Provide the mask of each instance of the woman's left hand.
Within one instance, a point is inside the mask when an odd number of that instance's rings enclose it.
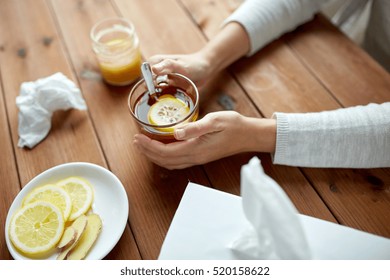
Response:
[[[189,123],[175,130],[174,134],[176,139],[181,141],[166,144],[153,140],[142,134],[135,135],[133,143],[138,149],[142,153],[153,162],[168,169],[180,169],[209,162],[238,153],[248,151],[267,151],[271,152],[275,145],[274,140],[276,135],[272,135],[274,120],[249,118],[241,115],[233,111],[222,111],[208,114],[203,118],[195,122]],[[272,134],[264,135],[263,140],[257,141],[259,138],[255,136],[264,128]]]

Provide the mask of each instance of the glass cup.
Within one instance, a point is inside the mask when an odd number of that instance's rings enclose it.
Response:
[[[107,18],[96,23],[91,30],[90,35],[92,42],[92,48],[96,55],[103,78],[108,84],[119,86],[127,85],[132,83],[141,76],[140,68],[142,61],[139,45],[139,40],[132,23],[123,18]]]
[[[183,75],[175,73],[171,73],[163,76],[154,76],[153,79],[156,89],[156,93],[150,95],[144,79],[137,82],[132,88],[128,98],[128,105],[131,115],[142,133],[153,139],[166,143],[176,141],[173,134],[175,128],[182,124],[197,120],[199,109],[199,96],[198,89],[192,81]]]

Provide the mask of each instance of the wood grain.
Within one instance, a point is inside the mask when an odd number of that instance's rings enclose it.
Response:
[[[118,177],[125,186],[129,201],[129,223],[134,234],[141,257],[145,259],[156,259],[172,219],[188,181],[192,181],[205,185],[209,185],[209,181],[201,168],[197,167],[187,170],[171,172],[152,164],[138,153],[132,144],[133,135],[138,133],[138,128],[132,120],[127,107],[127,97],[131,87],[116,87],[108,86],[99,79],[90,79],[83,76],[87,71],[95,73],[94,77],[99,74],[95,57],[92,51],[89,36],[89,31],[93,24],[104,17],[120,16],[109,1],[90,1],[86,0],[77,2],[69,1],[52,1],[55,12],[72,62],[80,80],[80,84],[89,105],[91,117],[110,168]],[[124,242],[117,245],[122,248],[126,246]],[[132,6],[132,10],[137,11],[137,5]],[[130,19],[127,14],[123,12],[123,16]],[[77,29],[71,27],[77,25]],[[72,40],[76,36],[78,40]]]
[[[106,85],[101,78],[89,37],[90,30],[94,23],[105,17],[122,16],[132,21],[140,38],[143,57],[147,58],[155,54],[188,53],[198,50],[218,31],[223,20],[241,4],[243,0],[147,0],[84,0],[72,1],[50,0],[2,1],[0,11],[0,145],[3,159],[0,163],[1,196],[0,201],[0,259],[11,259],[5,244],[4,225],[9,206],[21,188],[39,173],[58,164],[75,161],[91,162],[109,169],[118,177],[125,187],[129,203],[129,220],[123,235],[106,259],[156,259],[180,200],[189,181],[239,195],[240,191],[240,168],[254,156],[260,157],[266,173],[281,185],[301,213],[389,237],[390,233],[390,178],[390,169],[305,169],[273,165],[269,154],[245,153],[184,170],[170,171],[152,164],[133,148],[132,140],[138,129],[128,113],[127,96],[132,86],[116,87]],[[269,117],[275,111],[297,112],[318,111],[374,102],[383,102],[389,99],[389,74],[320,16],[270,44],[254,56],[240,60],[226,71],[215,74],[201,90],[201,116],[213,111],[234,110],[251,117]],[[53,115],[51,131],[47,137],[33,149],[18,149],[18,112],[15,102],[21,83],[48,76],[56,72],[62,72],[79,86],[88,106],[88,111],[58,111]]]
[[[35,80],[52,74],[56,72],[61,72],[77,83],[75,79],[64,48],[59,31],[57,29],[46,1],[10,1],[2,4],[2,8],[0,12],[2,23],[0,29],[3,50],[1,54],[1,63],[3,86],[14,150],[16,155],[18,172],[22,186],[41,172],[49,168],[62,163],[77,161],[91,162],[107,168],[107,165],[91,122],[88,112],[73,110],[56,112],[53,116],[51,131],[45,140],[32,149],[21,149],[17,147],[18,135],[17,129],[18,121],[18,113],[15,104],[15,99],[19,92],[19,87],[22,82]],[[131,236],[130,228],[127,228],[124,236]]]
[[[23,149],[17,148],[18,134],[18,111],[14,101],[19,93],[21,82],[31,81],[48,76],[57,72],[61,72],[77,83],[74,78],[54,23],[51,17],[50,12],[44,1],[8,1],[2,4],[0,15],[4,24],[1,24],[0,31],[4,49],[1,59],[3,86],[10,127],[17,160],[21,184],[25,185],[28,181],[41,172],[57,164],[74,161],[86,161],[98,164],[105,165],[103,156],[87,112],[75,110],[59,111],[53,115],[51,131],[44,141],[39,144],[33,149]],[[44,43],[45,38],[51,38],[51,44]],[[46,151],[57,151],[50,154]]]
[[[314,75],[332,94],[340,103],[343,107],[347,107],[372,103],[381,103],[390,101],[390,74],[379,64],[374,60],[361,48],[343,34],[322,15],[317,15],[314,20],[298,28],[290,34],[286,35],[284,39],[302,62]]]
[[[1,180],[0,189],[0,259],[11,259],[11,256],[8,251],[5,239],[5,227],[8,210],[17,194],[20,190],[20,186],[12,142],[9,131],[9,127],[4,100],[4,95],[0,82],[0,148],[1,152],[0,169],[0,182]],[[0,62],[1,60],[1,51],[0,49]],[[0,40],[0,47],[1,45],[1,38]],[[1,70],[1,63],[0,68]]]
[[[289,112],[314,112],[373,102],[384,102],[389,100],[388,74],[361,49],[333,26],[323,16],[317,16],[314,20],[298,28],[295,32],[288,34],[268,45],[251,58],[244,58],[229,68],[264,116],[269,117],[276,111]],[[367,176],[358,176],[357,170],[347,169],[301,169],[305,176],[311,183],[341,224],[384,236],[390,237],[389,198],[390,181],[388,169],[378,169],[366,170]],[[215,24],[219,25],[231,13],[231,8],[218,1],[209,1],[207,11],[193,0],[182,0],[190,14],[194,15],[194,19],[202,29],[207,37],[211,37],[216,31]],[[207,18],[220,13],[211,20]],[[220,23],[214,19],[218,16]],[[354,73],[348,76],[344,73]],[[337,187],[338,193],[333,192]],[[370,220],[371,215],[376,218]]]
[[[286,35],[284,39],[302,62],[339,102],[342,107],[347,107],[372,103],[381,103],[390,101],[390,74],[376,62],[362,49],[348,38],[334,26],[323,15],[317,15],[314,20],[298,28],[292,33]],[[363,170],[349,169],[345,170],[307,169],[302,170],[311,180],[317,182],[315,186],[317,191],[324,199],[340,222],[359,229],[387,237],[390,237],[390,168],[374,169]]]
[[[164,1],[164,7],[160,6],[158,10],[150,9],[151,6],[158,5],[152,1],[144,2],[115,0],[123,14],[134,22],[141,41],[143,54],[147,57],[159,53],[169,53],[173,50],[178,53],[184,53],[197,50],[207,42],[200,31],[188,17],[185,9],[181,9],[182,5],[175,1]],[[232,100],[235,110],[249,116],[260,116],[251,101],[234,80],[226,71],[213,77],[209,83],[201,92],[202,100],[202,114],[225,109],[219,102],[221,97],[225,96]],[[281,183],[290,197],[296,202],[301,201],[298,194],[304,194],[306,203],[297,204],[300,212],[310,215],[319,215],[323,218],[332,221],[336,221],[316,193],[297,169],[289,174],[289,184],[286,184],[284,167],[278,168],[267,167],[268,174]],[[214,187],[235,194],[239,194],[240,178],[239,174],[241,166],[249,161],[252,155],[239,155],[227,158],[223,160],[208,164],[204,168]],[[158,50],[155,45],[146,43],[152,37],[158,38],[162,26],[170,30],[176,27],[174,32],[170,33],[170,40],[160,39]],[[266,155],[257,155],[264,159],[263,163],[269,166],[271,164]],[[165,18],[171,18],[167,23]],[[150,18],[155,19],[150,22]],[[180,45],[175,43],[180,41]],[[218,12],[213,11],[216,15]]]

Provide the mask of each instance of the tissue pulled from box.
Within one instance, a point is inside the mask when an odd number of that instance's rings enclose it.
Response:
[[[18,129],[19,137],[18,146],[32,148],[44,139],[49,133],[51,126],[51,118],[54,112],[58,110],[66,110],[71,109],[86,110],[87,107],[79,89],[74,83],[61,73],[56,73],[48,77],[37,80],[33,82],[25,82],[21,84],[20,93],[16,100],[16,104],[19,109],[18,122]]]
[[[259,159],[255,157],[250,160],[250,162],[241,169],[241,188],[242,204],[245,216],[250,223],[250,227],[244,229],[241,235],[235,240],[229,246],[240,259],[311,259],[311,252],[302,226],[296,209],[282,188],[271,178],[265,174]]]

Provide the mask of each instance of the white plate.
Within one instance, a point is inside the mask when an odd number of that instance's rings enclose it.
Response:
[[[68,163],[56,166],[43,172],[34,178],[22,189],[13,202],[9,210],[6,221],[5,233],[7,246],[11,254],[14,259],[29,259],[17,251],[8,237],[10,219],[15,211],[20,208],[23,198],[33,189],[44,184],[53,183],[70,176],[80,176],[90,181],[94,188],[94,201],[92,205],[92,211],[100,216],[103,223],[102,230],[96,242],[85,259],[94,260],[103,259],[113,248],[119,240],[126,226],[128,215],[128,201],[126,192],[121,182],[113,173],[102,167],[91,163],[76,162],[74,163]],[[56,259],[57,254],[48,257],[48,259]]]

